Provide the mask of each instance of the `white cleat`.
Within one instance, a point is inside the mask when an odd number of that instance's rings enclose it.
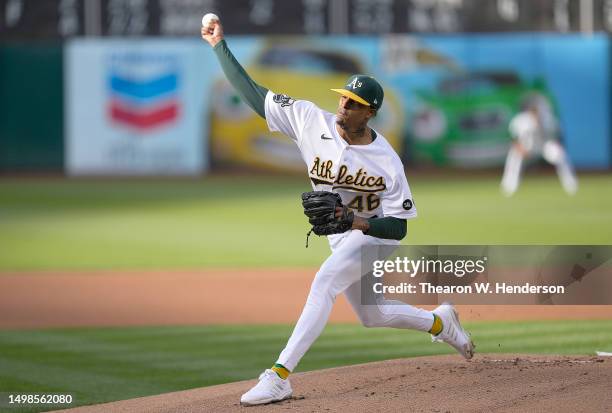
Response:
[[[292,389],[288,379],[282,380],[272,369],[266,369],[259,377],[259,382],[241,397],[241,404],[245,406],[249,406],[265,404],[281,401],[290,398],[292,395]]]
[[[462,356],[468,360],[472,358],[474,354],[474,350],[475,346],[472,341],[470,335],[462,327],[459,321],[458,313],[452,305],[448,303],[444,303],[432,311],[442,320],[443,328],[442,332],[436,336],[432,336],[432,342],[444,342],[450,345],[458,351]]]

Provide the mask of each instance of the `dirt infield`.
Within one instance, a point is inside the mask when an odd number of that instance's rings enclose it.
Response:
[[[609,386],[612,381],[612,358],[502,355],[478,356],[469,363],[455,356],[424,357],[386,361],[296,374],[291,377],[294,393],[294,398],[280,403],[246,408],[239,405],[240,395],[254,384],[253,380],[73,409],[68,411],[87,413],[108,412],[121,413],[227,412],[244,411],[250,413],[262,412],[319,412],[332,411],[354,412],[399,411],[422,412],[524,412],[531,411],[580,412],[599,412],[610,411],[612,396]]]
[[[291,377],[295,397],[282,403],[261,407],[251,407],[245,412],[273,411],[318,412],[323,411],[403,411],[426,412],[485,411],[515,412],[534,411],[606,411],[612,403],[609,386],[612,381],[612,358],[508,355],[478,355],[469,363],[455,355],[396,360],[295,374]],[[294,323],[304,304],[315,269],[268,270],[151,271],[143,272],[61,272],[0,274],[0,329],[79,326],[182,325],[207,324]],[[76,412],[232,412],[246,409],[238,405],[240,395],[254,384],[254,380],[72,409]],[[463,320],[603,319],[612,319],[612,306],[464,306],[459,308]],[[348,302],[341,298],[334,306],[331,322],[357,322]]]
[[[261,323],[292,323],[296,321],[304,304],[315,269],[159,271],[119,272],[108,271],[86,272],[57,272],[0,274],[0,329],[54,327],[157,325],[238,324]],[[477,306],[458,306],[463,320],[469,320],[612,319],[612,306]],[[344,297],[340,297],[335,305],[330,322],[357,322],[356,318]]]

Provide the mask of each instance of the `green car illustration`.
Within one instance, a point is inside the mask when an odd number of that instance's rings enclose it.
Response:
[[[503,165],[511,139],[508,129],[509,123],[513,116],[520,111],[522,101],[528,96],[539,95],[549,102],[556,118],[553,99],[541,78],[530,82],[523,81],[517,74],[507,71],[483,71],[451,75],[442,79],[438,84],[435,91],[417,90],[417,103],[409,117],[407,151],[407,155],[414,163],[471,168],[478,167],[491,167]]]

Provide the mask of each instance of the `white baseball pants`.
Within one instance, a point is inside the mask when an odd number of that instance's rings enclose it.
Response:
[[[361,299],[362,255],[362,246],[391,245],[399,245],[397,241],[385,240],[365,235],[360,230],[353,230],[342,234],[328,237],[332,253],[321,266],[314,279],[305,306],[288,342],[277,361],[292,372],[303,356],[321,333],[327,322],[337,295],[343,292],[363,325],[367,327],[388,327],[421,330],[426,332],[431,329],[434,320],[432,312],[418,308],[396,301],[386,300],[381,296],[377,297],[377,305],[361,305]],[[363,273],[367,273],[373,266],[365,266]]]
[[[558,143],[549,141],[544,144],[541,153],[544,159],[549,163],[555,166],[557,174],[563,188],[568,194],[573,195],[577,192],[578,184],[576,176],[564,150]],[[512,146],[509,151],[506,160],[501,185],[502,192],[507,196],[513,195],[518,188],[522,169],[523,156],[519,150]]]

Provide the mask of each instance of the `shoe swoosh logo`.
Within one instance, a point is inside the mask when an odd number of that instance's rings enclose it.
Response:
[[[324,134],[321,134],[321,139],[324,140],[332,140],[333,138],[328,137]]]

